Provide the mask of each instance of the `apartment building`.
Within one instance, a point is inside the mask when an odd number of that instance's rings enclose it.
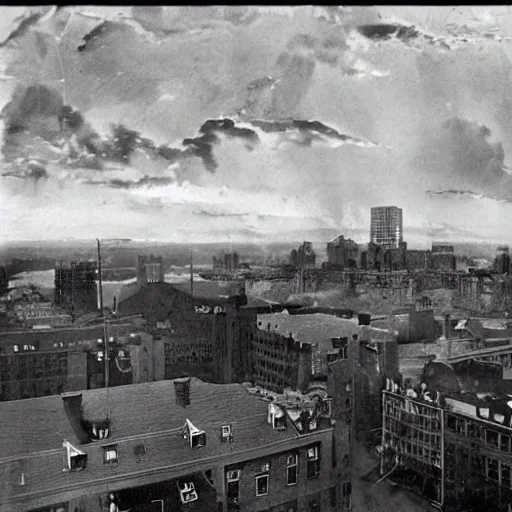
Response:
[[[0,442],[2,453],[0,460],[0,512],[101,511],[199,512],[224,511],[322,512],[350,510],[350,478],[340,468],[342,461],[337,459],[330,400],[324,392],[311,395],[309,402],[300,410],[276,399],[265,399],[251,394],[240,384],[217,385],[186,378],[46,397],[25,401],[0,403]]]

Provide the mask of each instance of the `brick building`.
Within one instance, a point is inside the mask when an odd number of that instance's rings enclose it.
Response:
[[[408,271],[429,270],[432,266],[432,252],[428,250],[406,250],[406,268]]]
[[[249,354],[250,378],[253,383],[276,392],[282,392],[286,387],[295,390],[305,391],[310,382],[312,375],[312,348],[310,344],[297,342],[291,336],[287,337],[268,330],[260,330],[254,325],[252,330]]]
[[[100,387],[104,386],[104,363],[98,360],[98,353],[103,353],[105,330],[102,325],[82,328],[73,328],[9,331],[0,332],[0,401],[5,401],[44,396],[68,391]],[[130,352],[135,356],[143,348],[136,346],[129,348],[130,342],[129,333],[136,330],[131,323],[108,325],[107,335],[111,341],[112,358],[110,362],[110,386],[126,384],[134,381],[132,371],[127,371],[123,366]],[[122,353],[122,360],[117,357]]]
[[[450,245],[442,244],[433,244],[432,247],[431,261],[432,269],[438,271],[456,271],[456,257],[454,253],[454,247]]]
[[[156,283],[144,287],[118,304],[118,315],[121,317],[140,313],[148,323],[148,328],[157,340],[163,341],[165,362],[165,378],[178,378],[184,373],[196,376],[208,381],[222,383],[241,382],[245,376],[241,374],[242,363],[242,355],[239,342],[240,337],[238,313],[240,306],[247,302],[245,295],[239,293],[236,284],[233,290],[226,289],[221,293],[203,293],[199,286],[194,286],[194,295],[167,283]]]
[[[207,384],[197,379],[181,379],[98,390],[0,404],[0,512],[29,512],[56,510],[90,512],[116,510],[181,512],[242,511],[252,512],[270,510],[277,512],[350,511],[350,478],[336,454],[338,441],[333,435],[332,409],[324,391],[311,399],[311,406],[298,414],[283,403],[266,401],[251,395],[239,384],[222,385]]]
[[[509,246],[498,246],[497,254],[494,260],[493,266],[494,272],[501,274],[506,274],[510,273],[511,267],[511,260],[509,252]]]

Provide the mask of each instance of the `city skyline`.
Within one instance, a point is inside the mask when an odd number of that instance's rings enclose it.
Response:
[[[298,240],[322,229],[329,232],[325,239],[343,232],[353,239],[359,228],[366,232],[371,204],[400,204],[407,212],[407,242],[425,247],[430,239],[451,241],[512,242],[512,188],[508,166],[511,95],[509,89],[512,16],[505,7],[407,7],[281,8],[241,6],[237,8],[120,8],[82,7],[3,8],[0,27],[2,138],[0,190],[1,240],[26,240],[122,236],[180,242],[231,239],[238,242],[289,239]],[[120,124],[141,134],[126,158],[114,147],[107,158],[85,152],[83,142],[111,137],[111,124]],[[418,28],[406,37],[376,41],[371,27],[384,21]],[[55,112],[63,102],[70,106],[64,125],[74,130],[73,137],[61,137]],[[25,30],[16,29],[33,15]],[[40,112],[34,98],[48,107]]]

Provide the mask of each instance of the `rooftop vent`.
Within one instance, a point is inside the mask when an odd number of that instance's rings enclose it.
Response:
[[[190,404],[190,385],[191,379],[187,377],[184,378],[173,380],[175,389],[176,403],[182,407],[186,408],[185,407]]]

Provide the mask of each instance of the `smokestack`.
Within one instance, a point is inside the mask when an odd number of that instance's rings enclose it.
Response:
[[[175,389],[176,403],[180,406],[185,408],[186,406],[190,404],[190,386],[191,378],[187,377],[182,378],[173,380]]]
[[[75,434],[77,439],[81,444],[89,442],[91,440],[89,435],[83,427],[82,424],[82,393],[75,394],[71,394],[62,394],[63,403],[66,414]]]

